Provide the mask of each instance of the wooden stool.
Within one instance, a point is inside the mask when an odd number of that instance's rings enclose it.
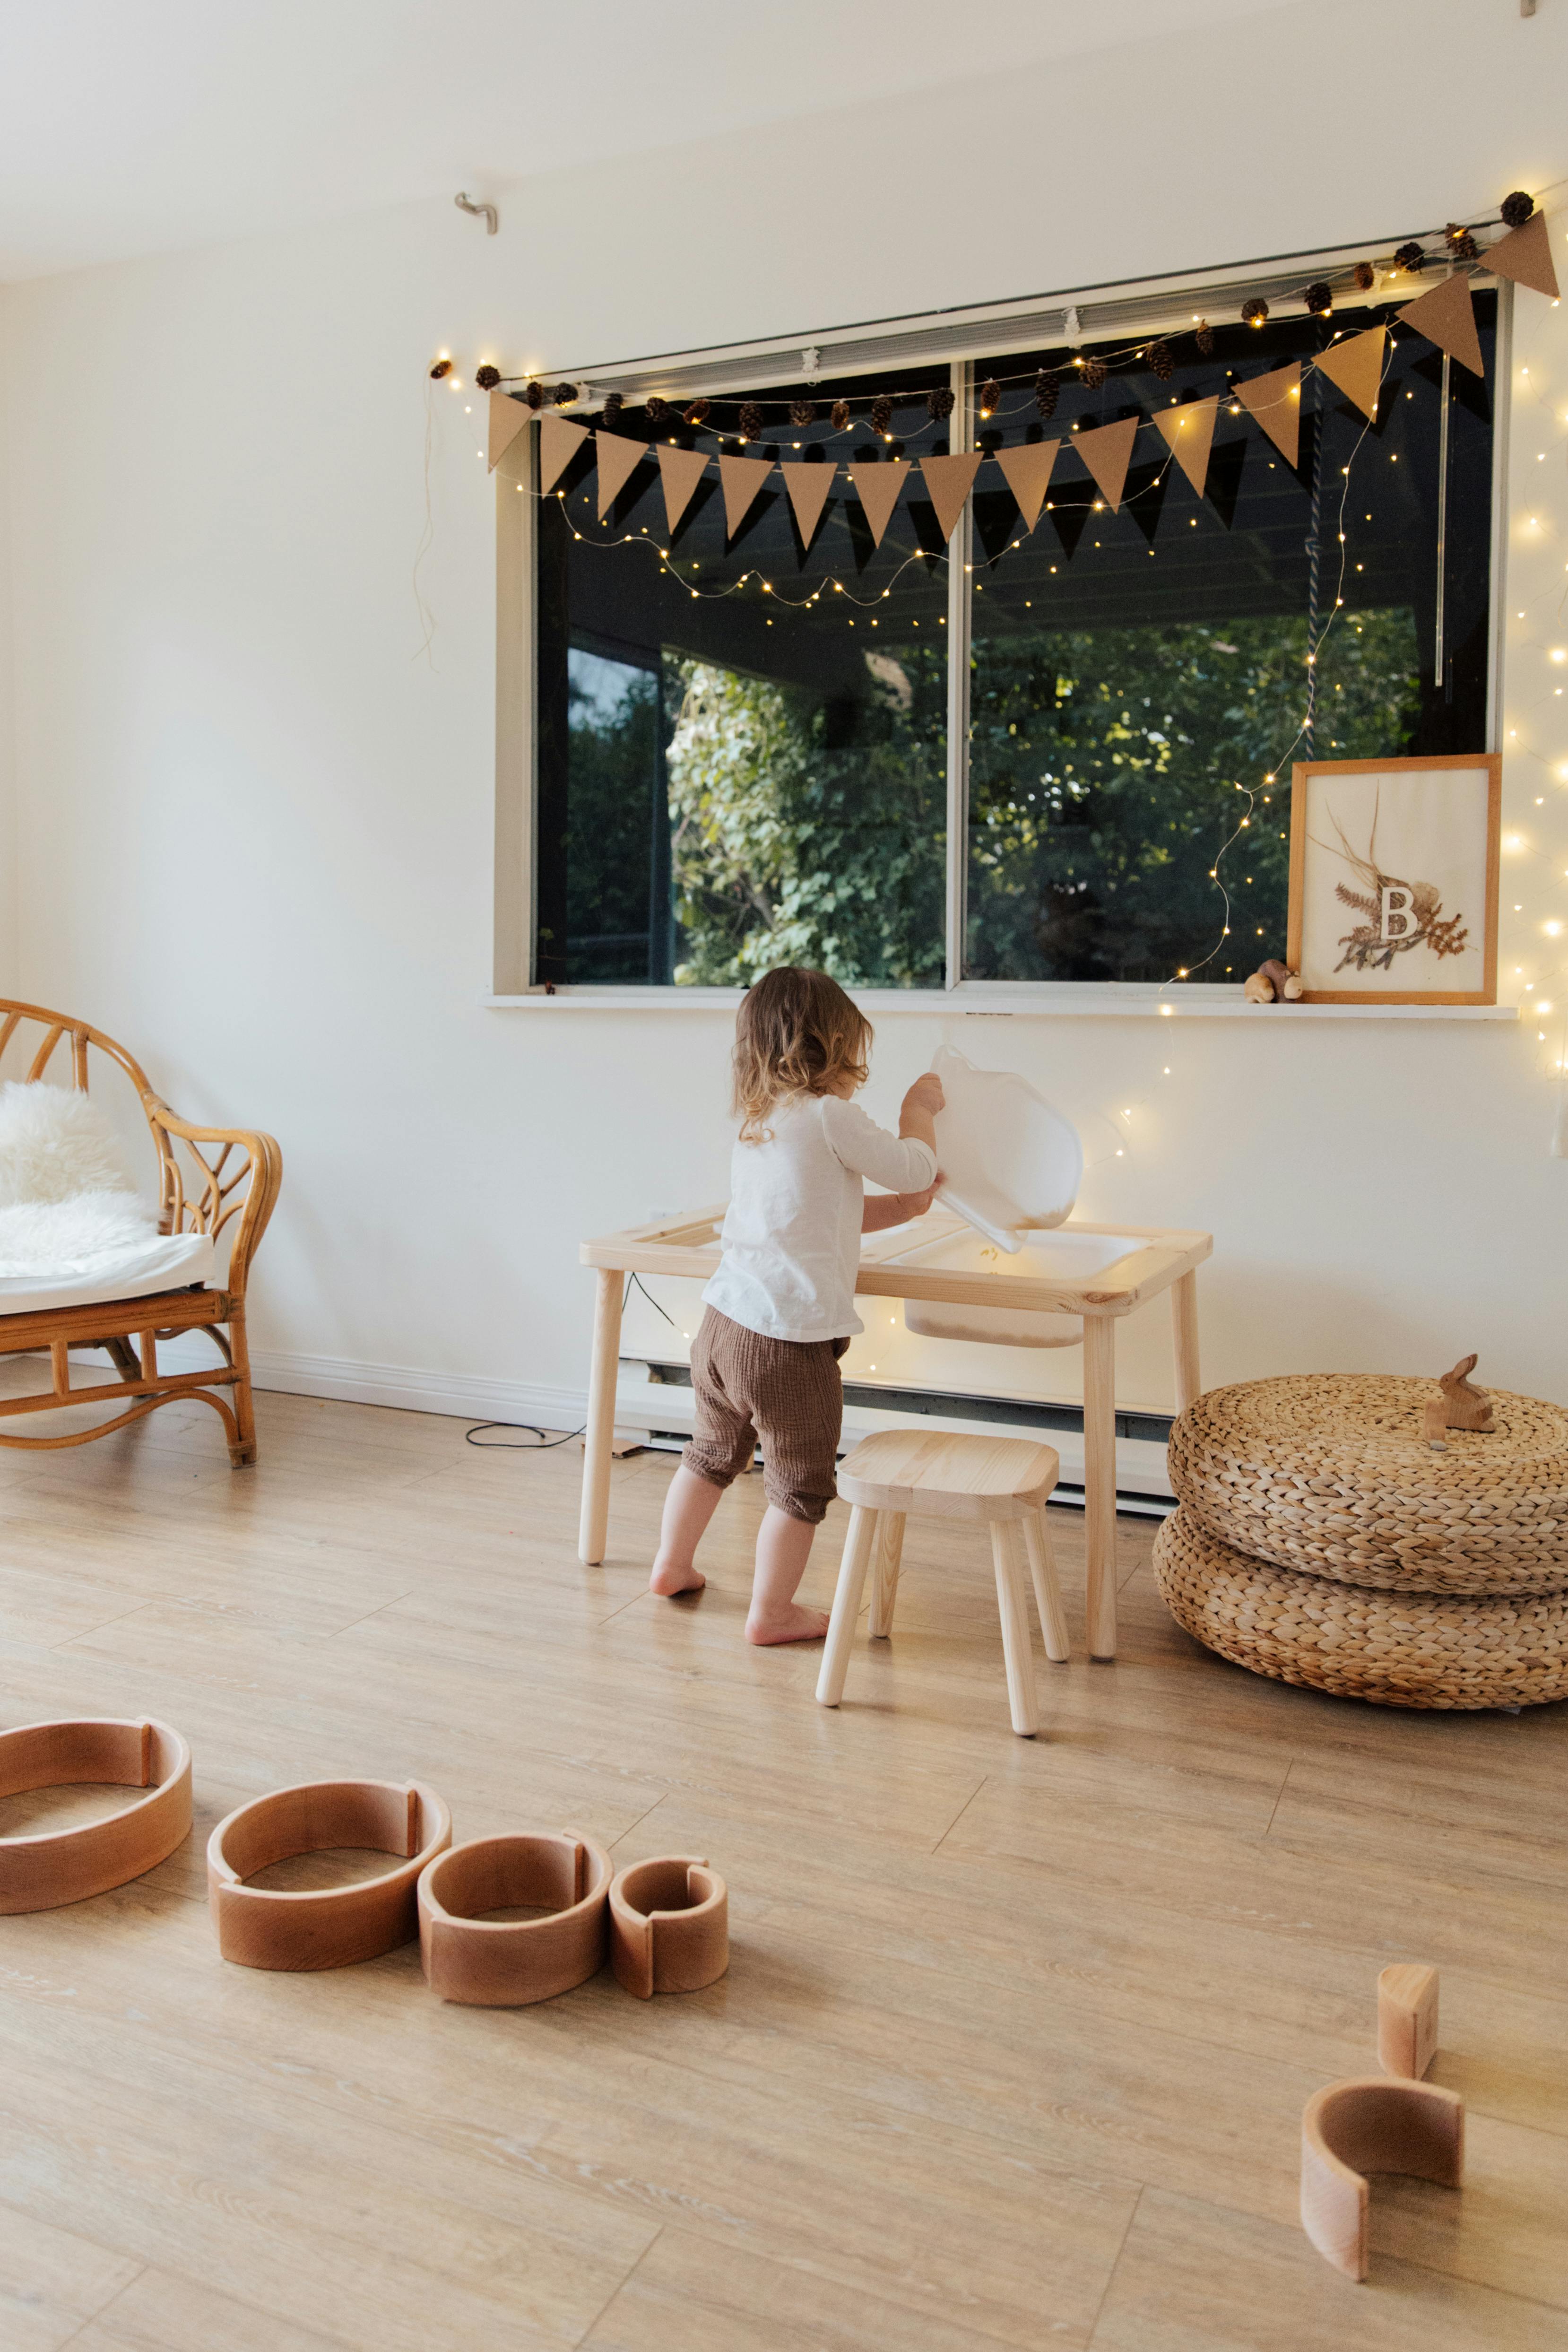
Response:
[[[820,1704],[835,1706],[841,1700],[867,1570],[874,1562],[869,1631],[873,1638],[891,1633],[906,1514],[986,1523],[989,1526],[1013,1730],[1033,1737],[1039,1718],[1024,1580],[1016,1530],[1021,1528],[1049,1658],[1062,1663],[1071,1654],[1043,1507],[1058,1479],[1059,1459],[1053,1448],[1027,1440],[888,1430],[865,1439],[846,1456],[838,1472],[839,1494],[853,1506],[816,1695]]]

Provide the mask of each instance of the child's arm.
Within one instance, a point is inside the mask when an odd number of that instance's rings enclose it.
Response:
[[[927,1072],[916,1080],[907,1092],[901,1107],[899,1131],[901,1138],[913,1137],[936,1150],[934,1121],[935,1114],[945,1107],[945,1097],[941,1083],[935,1074]]]
[[[919,1192],[892,1193],[865,1198],[862,1204],[862,1233],[873,1233],[921,1216],[929,1212],[936,1187],[934,1183]]]

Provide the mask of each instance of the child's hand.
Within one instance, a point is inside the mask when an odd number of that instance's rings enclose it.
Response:
[[[914,1110],[933,1116],[945,1108],[945,1095],[940,1081],[934,1073],[926,1073],[915,1081],[904,1096],[903,1108],[905,1111]]]
[[[931,1186],[918,1192],[902,1193],[897,1196],[902,1222],[915,1219],[924,1215],[931,1209],[936,1192],[942,1180],[940,1171]]]

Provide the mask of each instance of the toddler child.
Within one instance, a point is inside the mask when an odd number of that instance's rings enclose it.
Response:
[[[833,1495],[843,1395],[837,1360],[862,1327],[852,1304],[862,1234],[925,1213],[938,1176],[933,1121],[945,1098],[935,1075],[920,1077],[904,1096],[896,1139],[850,1099],[865,1081],[873,1029],[841,987],[821,971],[785,966],[753,984],[739,1011],[733,1059],[735,1110],[741,1115],[719,1268],[704,1291],[705,1311],[690,1359],[695,1406],[695,1432],[668,1492],[650,1589],[670,1596],[704,1585],[693,1556],[725,1487],[750,1465],[760,1438],[768,1507],[759,1529],[747,1639],[765,1645],[822,1637],[828,1616],[794,1603],[816,1530]],[[863,1199],[864,1177],[886,1188],[886,1198]]]

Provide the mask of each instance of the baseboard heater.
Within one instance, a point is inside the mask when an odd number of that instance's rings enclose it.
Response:
[[[1062,1507],[1082,1507],[1082,1409],[1075,1405],[846,1381],[844,1388],[846,1447],[874,1427],[923,1417],[952,1430],[974,1423],[993,1431],[1038,1435],[1058,1444],[1063,1474],[1052,1498]],[[679,1450],[688,1441],[691,1417],[691,1374],[687,1364],[638,1360],[621,1362],[616,1416],[618,1430],[660,1450]],[[1129,1410],[1116,1414],[1118,1510],[1138,1515],[1164,1517],[1174,1507],[1164,1461],[1173,1416]],[[667,1410],[661,1414],[661,1391],[669,1392]]]

